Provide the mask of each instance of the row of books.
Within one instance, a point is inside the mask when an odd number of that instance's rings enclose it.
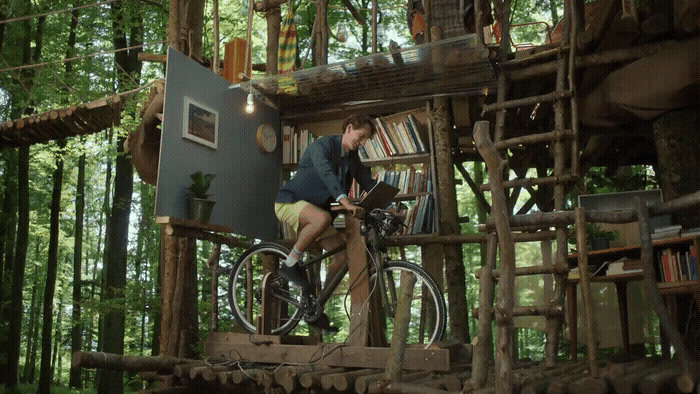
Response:
[[[406,226],[400,234],[431,234],[434,230],[434,219],[435,202],[432,195],[417,196],[414,204],[408,210],[405,222],[404,222]]]
[[[382,170],[376,173],[373,177],[377,180],[391,185],[399,189],[399,195],[423,193],[431,193],[433,190],[430,168],[426,168],[418,171],[414,168],[398,171],[390,171]],[[359,186],[354,179],[347,197],[354,199],[360,198]]]
[[[668,248],[662,250],[658,252],[658,257],[657,262],[659,266],[659,274],[661,282],[671,282],[693,280],[698,280],[697,253],[697,249],[693,244],[688,249]]]
[[[422,153],[428,153],[428,148],[424,141],[422,134],[422,129],[414,116],[410,113],[405,120],[397,122],[386,121],[380,117],[375,119],[377,130],[376,135],[358,150],[361,158],[367,160],[386,158],[391,156]]]
[[[306,129],[298,130],[292,126],[283,126],[282,131],[282,164],[296,164],[302,156],[306,148],[313,141],[313,134]]]
[[[377,173],[377,179],[398,188],[399,190],[399,194],[406,194],[431,192],[433,191],[430,167],[418,171],[414,168],[397,171],[390,171],[382,170]]]

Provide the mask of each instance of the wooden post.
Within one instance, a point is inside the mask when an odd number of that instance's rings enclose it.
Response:
[[[186,357],[190,357],[198,329],[198,316],[197,307],[195,243],[193,239],[173,237],[163,233],[164,255],[162,271],[163,280],[161,302],[162,311],[161,324],[161,341],[160,352],[164,355]]]
[[[635,197],[635,201],[638,221],[639,225],[640,243],[641,254],[640,259],[642,263],[644,280],[647,293],[657,315],[663,331],[666,335],[674,349],[677,357],[680,361],[684,374],[687,374],[689,370],[689,361],[686,348],[682,338],[675,325],[673,324],[668,312],[664,306],[663,300],[660,295],[656,280],[653,246],[651,238],[651,231],[649,223],[649,210],[639,197]]]
[[[396,313],[394,321],[394,329],[390,347],[390,352],[387,361],[386,370],[387,380],[391,382],[397,382],[400,376],[408,333],[408,326],[410,322],[411,314],[411,303],[413,296],[413,291],[417,278],[410,272],[406,271],[402,271],[400,278],[400,289],[397,302]]]
[[[435,186],[438,191],[436,204],[439,220],[438,224],[440,235],[450,235],[459,234],[461,230],[457,220],[458,214],[456,197],[454,165],[452,150],[453,125],[449,101],[447,97],[433,97],[434,107],[430,114],[433,131],[436,166],[434,171],[437,176],[437,182]],[[450,319],[449,323],[452,338],[468,343],[470,339],[468,323],[468,312],[466,304],[466,298],[465,271],[463,262],[461,245],[443,245],[445,260],[445,273],[448,283],[447,289],[449,302],[448,306]],[[434,27],[431,38],[438,41],[441,37],[440,28]],[[435,267],[430,270],[434,272],[439,269]]]
[[[278,74],[278,57],[279,39],[281,20],[281,10],[279,6],[275,6],[267,9],[265,15],[267,23],[267,40],[266,53],[267,57],[266,62],[266,74],[269,76]],[[291,8],[290,10],[287,12],[291,12]]]
[[[586,228],[585,209],[581,207],[575,207],[576,223],[577,257],[580,280],[581,293],[584,306],[584,325],[586,330],[587,342],[587,350],[591,377],[598,378],[597,350],[597,336],[595,330],[595,322],[593,313],[592,298],[590,287],[590,274],[588,266],[587,239]],[[576,322],[571,323],[576,325]],[[571,301],[576,302],[576,300]]]
[[[479,312],[478,335],[475,339],[472,367],[472,374],[470,379],[465,384],[464,390],[468,392],[471,389],[483,388],[486,384],[489,365],[492,360],[493,348],[492,344],[493,340],[492,327],[492,309],[494,297],[495,283],[492,273],[496,265],[498,243],[498,239],[496,233],[490,233],[487,240],[486,263],[482,268],[480,276],[479,297]]]
[[[273,313],[272,302],[273,297],[271,295],[269,286],[272,276],[272,274],[268,272],[264,277],[261,284],[262,294],[260,315],[258,316],[257,327],[257,335],[267,335],[271,334],[271,314]]]
[[[349,266],[349,283],[354,284],[350,290],[351,299],[350,320],[350,325],[347,344],[351,346],[366,346],[368,341],[369,313],[368,302],[369,292],[369,282],[367,266],[367,260],[364,237],[360,235],[360,222],[352,217],[346,217],[346,225]]]
[[[495,219],[501,254],[501,274],[499,280],[497,307],[495,309],[495,316],[498,327],[498,343],[496,355],[496,384],[495,391],[499,393],[509,393],[513,391],[513,363],[512,356],[514,292],[515,272],[515,248],[508,217],[508,205],[503,186],[503,173],[507,163],[499,154],[495,148],[489,134],[489,121],[477,121],[474,127],[474,139],[479,153],[483,157],[489,171],[492,189],[492,215]]]
[[[545,363],[547,367],[554,367],[558,353],[559,337],[563,320],[562,315],[547,316],[546,326]],[[561,268],[567,266],[568,239],[567,226],[556,226],[556,233],[556,249],[555,266]],[[554,141],[554,161],[553,176],[560,177],[565,175],[566,163],[571,153],[566,149],[564,140],[560,138]],[[555,285],[554,297],[549,303],[556,305],[562,305],[564,301],[566,285],[566,273],[558,273],[554,275]],[[555,91],[564,91],[567,77],[567,58],[559,53]],[[559,211],[566,211],[566,187],[564,183],[559,182],[554,185],[554,210]],[[554,120],[555,132],[566,129],[564,109],[564,98],[554,101]],[[562,35],[562,46],[568,43],[569,38],[568,31],[569,24],[567,21],[571,16],[570,3],[566,1],[563,19],[565,30]],[[566,272],[564,269],[558,272]]]
[[[212,276],[211,281],[210,291],[211,293],[212,323],[211,331],[218,331],[218,289],[219,267],[219,258],[220,256],[221,244],[215,243],[210,256],[207,262],[207,266],[211,271]]]

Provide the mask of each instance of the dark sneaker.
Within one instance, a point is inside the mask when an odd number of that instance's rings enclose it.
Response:
[[[329,317],[325,313],[321,313],[318,318],[312,321],[307,321],[307,323],[315,327],[322,329],[324,333],[335,334],[340,330],[336,327],[332,326]]]
[[[301,267],[299,263],[295,263],[292,267],[288,266],[283,262],[277,272],[278,275],[285,279],[293,286],[303,289],[308,289],[310,286],[309,280],[308,280],[305,269]]]

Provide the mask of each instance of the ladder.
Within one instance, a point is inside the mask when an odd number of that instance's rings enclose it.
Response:
[[[566,212],[566,193],[569,187],[579,179],[578,140],[578,115],[575,103],[574,60],[575,52],[577,11],[582,9],[582,0],[568,0],[564,1],[564,20],[574,21],[566,24],[559,47],[523,59],[507,60],[510,42],[508,20],[510,1],[494,2],[502,28],[500,55],[501,60],[496,103],[483,106],[483,113],[495,112],[495,135],[491,140],[488,121],[477,122],[474,128],[474,139],[478,150],[485,162],[489,173],[490,183],[482,186],[482,190],[490,190],[492,198],[491,216],[486,228],[490,232],[487,243],[487,263],[480,273],[479,324],[479,336],[475,344],[471,380],[466,383],[473,389],[485,386],[490,355],[492,318],[496,320],[499,328],[496,356],[496,392],[512,392],[513,371],[513,316],[545,315],[546,325],[545,364],[549,369],[555,365],[561,329],[564,321],[564,303],[568,273],[567,254],[568,227],[572,222],[572,212]],[[512,100],[506,100],[507,70],[526,67],[556,57],[556,81],[553,92]],[[525,171],[515,180],[502,180],[508,166],[506,150],[534,144],[548,144],[553,156],[552,174],[528,178]],[[506,113],[530,105],[552,103],[555,130],[509,138],[506,134]],[[532,194],[534,187],[552,187],[554,211],[540,218],[529,215],[510,215],[506,189],[526,186]],[[555,231],[538,231],[540,240],[555,240],[556,248],[554,264],[515,268],[514,242],[520,239],[534,240],[537,236],[518,234],[522,230],[548,229],[553,226]],[[553,275],[554,288],[550,298],[542,305],[514,307],[515,287],[514,278],[521,275]],[[597,363],[594,346],[588,353],[592,376],[597,376]],[[582,297],[590,297],[590,287],[582,274],[581,291]],[[496,268],[496,249],[500,245],[500,267]],[[492,308],[496,283],[498,282],[498,299]],[[584,312],[584,322],[592,321],[587,308]],[[589,331],[589,339],[595,344],[593,333]],[[515,228],[517,222],[528,224]]]

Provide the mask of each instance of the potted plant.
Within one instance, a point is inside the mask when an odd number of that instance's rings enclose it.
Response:
[[[202,171],[198,171],[190,175],[192,183],[188,188],[188,218],[194,220],[204,223],[209,221],[215,201],[209,199],[210,193],[209,195],[208,190],[211,185],[211,180],[216,176],[213,174],[203,174]]]
[[[598,225],[594,223],[588,222],[586,227],[587,237],[592,250],[599,250],[606,249],[610,248],[610,242],[618,237],[618,231],[608,231],[601,229]]]

